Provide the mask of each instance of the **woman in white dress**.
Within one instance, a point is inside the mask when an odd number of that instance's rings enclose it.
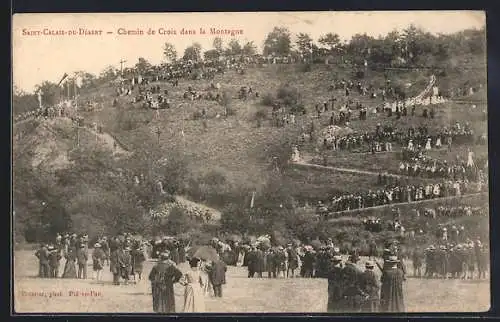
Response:
[[[431,138],[428,138],[425,146],[425,150],[431,150]]]
[[[189,263],[190,265],[190,269],[184,276],[183,281],[180,283],[185,286],[184,301],[184,312],[190,313],[195,312],[205,312],[205,307],[203,289],[203,281],[201,277],[200,272],[198,265],[200,260],[196,258],[192,258]]]
[[[209,279],[208,272],[210,265],[210,263],[206,261],[202,261],[201,263],[200,270],[200,275],[203,282],[203,294],[204,296],[212,294],[211,293],[211,284]]]

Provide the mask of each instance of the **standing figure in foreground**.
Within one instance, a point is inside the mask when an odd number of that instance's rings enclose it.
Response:
[[[84,243],[81,243],[76,253],[78,265],[78,275],[77,273],[78,278],[85,279],[87,278],[87,269],[88,253],[86,247]]]
[[[63,273],[62,278],[75,278],[77,277],[76,266],[76,250],[75,246],[69,246],[65,256],[66,261]]]
[[[160,253],[159,261],[152,269],[149,275],[149,279],[151,282],[153,302],[153,311],[159,313],[175,313],[175,298],[173,285],[179,281],[183,274],[175,265],[173,261],[169,259],[170,255],[168,252]]]
[[[44,278],[48,278],[50,274],[49,273],[50,269],[49,264],[49,252],[48,247],[44,244],[42,244],[40,248],[35,254],[35,255],[39,260],[39,272],[38,276]]]
[[[94,246],[94,250],[92,255],[93,263],[93,269],[96,275],[96,280],[99,281],[101,280],[101,274],[104,266],[104,262],[106,259],[106,255],[100,243],[96,243]]]
[[[191,268],[183,277],[181,284],[185,286],[184,299],[184,312],[188,313],[197,312],[204,312],[205,308],[203,288],[203,281],[200,274],[199,268],[199,264],[200,260],[197,258],[192,258],[189,262]]]
[[[398,267],[399,259],[395,256],[389,256],[386,260],[382,274],[381,281],[381,312],[404,312],[405,310],[403,289],[404,275],[402,269]]]
[[[327,274],[328,282],[328,297],[327,312],[341,312],[342,308],[343,296],[342,269],[341,262],[342,264],[342,259],[340,255],[335,255],[337,256],[333,256],[331,266]]]
[[[222,285],[226,283],[226,278],[227,266],[221,259],[217,259],[212,262],[208,272],[209,274],[209,279],[213,287],[215,297],[222,297]]]
[[[49,246],[48,251],[49,249],[49,260],[50,272],[49,276],[52,278],[57,278],[58,276],[60,261],[62,257],[58,248],[52,247]]]
[[[363,306],[363,312],[378,312],[379,300],[379,296],[380,286],[374,271],[374,264],[371,262],[366,262],[365,266],[366,270],[361,277],[361,287],[368,296]]]

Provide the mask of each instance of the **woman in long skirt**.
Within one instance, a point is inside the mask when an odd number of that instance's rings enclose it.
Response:
[[[76,248],[74,247],[69,247],[67,252],[65,256],[66,260],[66,261],[62,278],[77,278],[76,263]]]
[[[201,262],[200,271],[200,275],[202,280],[203,288],[203,293],[205,296],[211,294],[211,284],[209,279],[208,272],[210,265],[211,264],[205,261],[203,261]]]
[[[184,301],[184,312],[188,313],[193,312],[204,312],[205,308],[203,288],[203,283],[198,266],[200,260],[196,258],[192,258],[189,263],[191,268],[184,276],[184,280],[183,285],[185,286]]]

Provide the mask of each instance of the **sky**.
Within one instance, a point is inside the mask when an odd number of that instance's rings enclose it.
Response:
[[[125,60],[124,67],[132,67],[141,56],[156,65],[163,61],[163,46],[165,42],[173,43],[181,57],[185,48],[195,42],[200,42],[203,51],[211,49],[213,40],[217,35],[210,34],[210,28],[234,30],[243,31],[238,36],[220,35],[226,45],[233,37],[241,42],[254,41],[260,53],[265,37],[275,26],[286,27],[294,34],[301,32],[307,33],[315,40],[329,32],[337,33],[342,40],[349,40],[354,34],[363,33],[374,36],[384,35],[395,29],[402,30],[411,24],[433,33],[451,33],[470,28],[480,28],[485,26],[485,14],[480,11],[444,11],[338,12],[279,12],[237,13],[123,13],[62,14],[60,13],[14,14],[12,23],[13,41],[13,82],[16,87],[27,92],[33,92],[36,85],[46,80],[57,83],[64,74],[82,70],[97,75],[107,66],[112,65],[119,68],[121,60]],[[83,30],[102,30],[101,35],[84,34]],[[181,29],[196,31],[196,35],[181,35]],[[118,34],[124,31],[136,31],[141,29],[144,34]],[[163,31],[176,30],[176,35],[159,34],[161,28]],[[205,30],[207,34],[200,34],[200,28]],[[53,33],[44,36],[44,30]],[[150,29],[156,34],[147,34]],[[75,31],[76,35],[69,33]]]

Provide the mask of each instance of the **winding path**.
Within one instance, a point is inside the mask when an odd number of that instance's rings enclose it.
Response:
[[[359,174],[377,176],[381,173],[377,172],[348,168],[336,167],[319,165],[301,161],[298,162],[291,162],[291,164],[301,167],[311,168],[315,169],[330,170],[340,172]],[[386,176],[397,178],[413,178],[409,176],[396,175],[396,174],[385,173]]]

